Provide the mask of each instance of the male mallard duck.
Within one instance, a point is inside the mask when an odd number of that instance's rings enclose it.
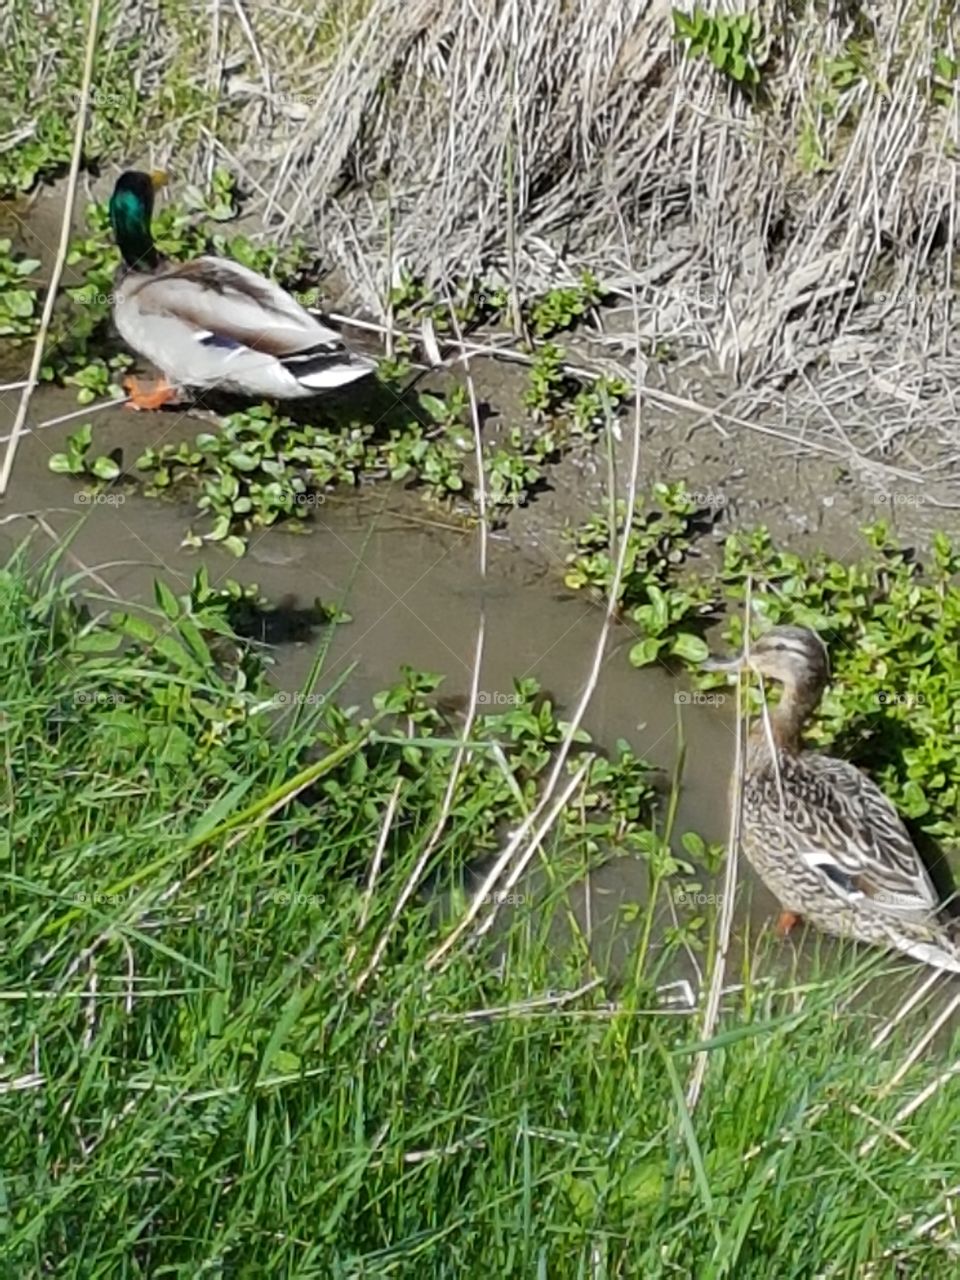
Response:
[[[757,640],[747,653],[729,659],[709,658],[701,665],[708,670],[740,671],[745,667],[783,686],[779,703],[758,719],[747,738],[740,837],[747,858],[784,908],[779,928],[785,933],[801,916],[824,931],[900,951],[937,968],[960,972],[960,949],[936,917],[941,901],[904,825],[892,804],[871,780],[850,762],[801,748],[801,731],[819,702],[830,675],[826,646],[814,630],[793,626],[777,626]]]
[[[166,181],[163,175],[127,171],[118,178],[109,206],[110,221],[124,261],[117,274],[113,317],[119,333],[133,349],[156,365],[165,377],[149,391],[130,378],[127,385],[135,408],[155,408],[179,397],[180,388],[217,389],[256,397],[301,398],[348,383],[371,372],[373,363],[348,351],[339,333],[321,324],[277,284],[235,262],[204,255],[184,263],[167,262],[157,253],[150,229],[155,187]]]

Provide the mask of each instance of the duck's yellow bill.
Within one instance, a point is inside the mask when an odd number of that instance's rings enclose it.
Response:
[[[168,176],[166,172],[161,170],[155,170],[150,173],[150,179],[155,190],[159,189],[168,184]]]

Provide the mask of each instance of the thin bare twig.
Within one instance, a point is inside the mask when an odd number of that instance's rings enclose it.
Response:
[[[87,36],[80,96],[57,255],[51,274],[26,386],[23,390],[0,472],[0,497],[5,496],[14,463],[20,436],[24,425],[31,398],[38,379],[48,330],[69,245],[72,214],[81,159],[97,38],[100,9],[100,0],[91,0],[87,17]]]
[[[446,826],[460,779],[463,763],[469,754],[468,745],[476,715],[485,637],[485,598],[481,596],[481,602],[471,679],[470,702],[435,828],[426,842],[395,904],[388,922],[374,949],[371,959],[357,980],[356,989],[360,991],[377,967],[387,946],[391,933],[407,902],[415,890]],[[484,461],[478,398],[468,361],[465,370],[473,431],[479,512],[479,562],[481,583],[485,582],[487,573],[488,538]],[[460,335],[459,322],[451,299],[449,306],[451,321],[458,339]]]
[[[745,743],[742,698],[742,680],[738,680],[736,688],[736,717],[735,768],[732,786],[733,801],[730,808],[730,821],[717,953],[715,957],[703,1018],[701,1039],[707,1041],[712,1036],[719,1014],[733,921],[734,905],[736,894],[742,808],[743,781],[745,769],[744,751]],[[694,1067],[686,1097],[687,1108],[691,1113],[695,1108],[700,1096],[709,1060],[709,1050],[703,1049],[696,1056]],[[749,644],[751,596],[751,582],[748,577],[744,609],[744,634]]]
[[[523,842],[544,812],[548,810],[578,732],[597,685],[607,649],[610,632],[616,616],[630,541],[630,532],[635,511],[639,480],[642,432],[642,401],[639,393],[642,376],[642,367],[638,343],[635,370],[634,428],[626,498],[626,515],[604,613],[585,685],[555,756],[554,763],[537,805],[524,819],[503,850],[475,895],[462,919],[443,942],[428,957],[427,968],[435,967],[448,955],[474,922],[488,900],[490,891],[514,860]],[[492,926],[495,908],[481,928],[484,933]],[[546,828],[542,825],[535,836],[535,845],[542,840]],[[563,809],[555,804],[550,810],[552,821]],[[530,853],[518,858],[518,866],[526,866]],[[516,869],[507,882],[514,883],[517,873]],[[563,795],[572,794],[574,787],[568,786]]]

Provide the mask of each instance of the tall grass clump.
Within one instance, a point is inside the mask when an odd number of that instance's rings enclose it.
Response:
[[[647,771],[625,750],[608,762],[582,747],[574,762],[584,782],[555,822],[539,872],[502,912],[501,926],[432,959],[456,922],[472,865],[529,809],[563,727],[542,695],[521,685],[511,711],[477,720],[444,826],[438,823],[459,735],[426,676],[408,671],[367,719],[343,709],[319,675],[302,700],[274,698],[259,653],[236,637],[216,604],[158,587],[156,610],[91,613],[47,573],[27,574],[24,555],[0,570],[2,725],[0,897],[0,1274],[13,1276],[130,1277],[195,1275],[305,1277],[514,1275],[811,1277],[955,1274],[956,1135],[960,1114],[947,1031],[912,1055],[922,1015],[886,1027],[871,979],[880,971],[887,996],[908,991],[917,971],[886,959],[832,955],[802,981],[748,946],[717,1024],[704,1038],[696,1013],[670,1006],[657,985],[669,975],[669,947],[640,949],[616,979],[606,972],[570,911],[565,890],[618,841],[655,868],[665,829]],[[693,1060],[705,1050],[708,1070],[696,1106],[688,1102]]]

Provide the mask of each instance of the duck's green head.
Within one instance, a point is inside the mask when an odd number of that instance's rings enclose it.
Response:
[[[160,173],[149,174],[137,171],[125,171],[117,180],[109,205],[109,217],[118,246],[128,267],[143,269],[155,267],[159,261],[150,229],[155,190],[165,182],[165,176]]]

